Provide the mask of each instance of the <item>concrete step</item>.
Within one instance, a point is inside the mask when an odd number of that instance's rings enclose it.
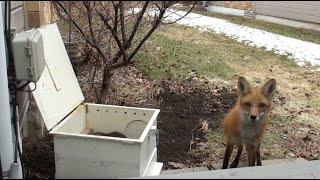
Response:
[[[195,172],[206,171],[210,170],[206,167],[195,167],[193,168],[187,168],[179,169],[165,170],[160,173],[161,175],[170,174],[176,174],[190,172]]]
[[[157,176],[153,176],[152,179],[250,179],[262,179],[260,178],[269,179],[307,179],[305,178],[312,179],[320,179],[320,160],[308,161],[280,161],[276,160],[269,164],[277,163],[272,165],[249,167],[238,168],[221,170],[203,171],[197,172],[190,172],[174,174],[169,174]],[[149,179],[152,177],[144,177],[139,179],[145,179],[145,178]]]
[[[271,165],[287,163],[294,162],[303,162],[308,161],[302,158],[296,158],[294,159],[280,159],[266,160],[262,160],[262,164],[263,166],[267,166]],[[222,165],[222,163],[218,163],[213,165],[213,169],[221,169]],[[246,162],[239,162],[238,168],[244,167],[248,167],[247,166]],[[230,161],[229,165],[230,165],[232,161]]]
[[[172,170],[165,170],[160,173],[162,175],[171,174],[175,174],[191,172],[198,172],[211,170],[206,167],[196,167],[194,168],[174,169]],[[297,158],[295,159],[283,159],[267,160],[263,160],[262,163],[263,166],[267,166],[281,164],[293,162],[304,162],[308,161],[302,158]],[[222,165],[223,164],[219,163],[212,165],[212,170],[216,170],[221,169]],[[238,168],[245,167],[247,167],[246,163],[240,162],[238,166]]]
[[[160,175],[161,170],[163,166],[163,163],[156,162],[152,162],[150,165],[149,169],[147,170],[149,171],[147,171],[145,176],[156,176]]]

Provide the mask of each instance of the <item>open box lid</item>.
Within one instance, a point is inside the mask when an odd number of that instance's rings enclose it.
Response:
[[[66,50],[63,41],[56,23],[41,27],[39,30],[42,36],[43,40],[44,55],[46,64],[44,69],[36,85],[36,89],[32,93],[42,117],[49,132],[55,125],[61,121],[80,104],[84,101],[84,97],[82,93]],[[34,89],[34,84],[30,82],[30,89]]]

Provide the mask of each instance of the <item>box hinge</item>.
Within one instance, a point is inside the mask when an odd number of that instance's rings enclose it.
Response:
[[[85,112],[88,113],[88,104],[86,104],[83,102],[80,104],[85,106]]]

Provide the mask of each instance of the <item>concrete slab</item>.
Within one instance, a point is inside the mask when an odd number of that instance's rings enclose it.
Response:
[[[213,169],[209,169],[206,167],[201,167],[189,168],[179,169],[165,170],[160,173],[162,175],[171,174],[175,174],[191,172],[196,172],[212,170],[216,170],[221,169],[222,165],[221,163],[217,163],[217,164],[212,165]],[[303,162],[308,161],[302,158],[297,158],[295,159],[283,159],[267,160],[263,160],[262,162],[263,166],[267,166],[271,165],[287,163],[292,162]],[[241,162],[240,161],[238,168],[244,167],[248,166],[245,163]]]
[[[302,158],[296,158],[294,159],[282,159],[266,160],[262,160],[262,165],[265,166],[279,164],[294,162],[303,162],[308,161]],[[222,165],[221,163],[219,163],[212,165],[213,167],[213,169],[218,170],[216,169],[221,169]],[[245,167],[247,167],[247,164],[243,162],[239,162],[238,168]]]
[[[162,171],[163,163],[156,162],[152,162],[150,165],[149,169],[147,170],[149,171],[147,171],[145,176],[156,176],[160,175],[161,169]]]
[[[195,167],[193,168],[189,168],[179,169],[165,170],[160,173],[161,175],[172,174],[177,174],[181,173],[194,172],[206,171],[210,170],[206,167]]]
[[[302,161],[298,160],[300,161],[283,163],[271,165],[250,167],[239,168],[220,170],[205,171],[195,172],[182,173],[178,174],[170,174],[151,177],[142,177],[144,178],[165,179],[214,179],[229,178],[236,179],[243,178],[247,179],[268,178],[276,178],[283,179],[301,178],[320,179],[320,160],[312,161]]]

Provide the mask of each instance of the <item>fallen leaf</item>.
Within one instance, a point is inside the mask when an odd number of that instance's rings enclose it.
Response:
[[[310,141],[311,140],[311,136],[310,138],[307,134],[303,139],[305,141]]]
[[[176,169],[181,169],[185,168],[185,165],[181,163],[169,162],[168,161],[168,165]]]
[[[314,160],[316,160],[320,158],[320,154],[317,153],[315,154],[310,155],[312,156]]]
[[[301,127],[303,128],[299,128],[299,131],[303,132],[307,132],[310,131],[310,128],[305,128]]]
[[[268,151],[264,152],[264,155],[268,155],[272,154]]]
[[[299,156],[305,159],[307,159],[307,156],[302,152],[298,154],[300,155]]]
[[[207,132],[209,128],[208,129],[209,123],[207,121],[203,121],[201,124],[201,129],[205,132]]]
[[[296,156],[293,152],[289,152],[288,155],[291,157],[295,157]]]
[[[312,130],[310,130],[309,133],[311,134],[318,135],[318,133]]]
[[[287,139],[287,135],[282,135],[280,136],[284,139]]]

